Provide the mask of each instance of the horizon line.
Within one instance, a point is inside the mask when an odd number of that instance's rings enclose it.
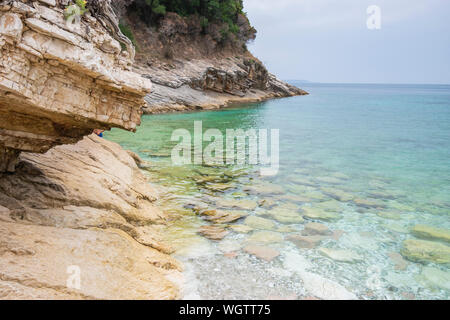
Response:
[[[439,85],[450,86],[450,83],[407,83],[397,82],[399,83],[391,82],[322,82],[305,80],[297,79],[284,79],[282,80],[287,82],[292,81],[299,81],[304,83],[305,84],[346,84],[377,85]]]

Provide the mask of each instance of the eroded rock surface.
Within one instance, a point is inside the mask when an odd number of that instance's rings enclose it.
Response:
[[[165,216],[153,203],[157,197],[157,192],[149,184],[138,168],[132,156],[118,145],[95,136],[85,138],[76,144],[56,147],[44,154],[21,153],[15,174],[0,174],[0,297],[7,299],[68,299],[178,299],[178,287],[170,280],[180,277],[181,265],[169,255],[171,248],[160,240],[156,229],[165,223]],[[80,269],[80,289],[66,286],[73,266]]]
[[[144,113],[157,113],[175,111],[181,111],[201,109],[213,109],[222,107],[234,102],[254,102],[279,97],[284,97],[308,94],[304,91],[278,79],[267,71],[263,64],[254,58],[240,55],[226,58],[207,58],[187,60],[179,59],[166,64],[155,62],[151,65],[142,65],[136,66],[136,71],[151,79],[154,85],[151,93],[145,98],[147,105],[144,109]]]
[[[14,171],[19,151],[42,153],[57,145],[75,143],[91,132],[94,128],[105,129],[116,127],[134,131],[140,123],[141,108],[144,104],[144,96],[150,92],[151,85],[150,81],[131,71],[132,58],[126,51],[122,51],[120,43],[115,39],[113,30],[89,13],[83,16],[80,23],[68,26],[64,17],[62,1],[11,1],[1,1],[0,8],[0,172]]]

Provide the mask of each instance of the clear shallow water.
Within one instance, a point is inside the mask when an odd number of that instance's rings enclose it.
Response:
[[[175,256],[186,265],[185,297],[207,299],[260,299],[317,297],[321,298],[356,297],[362,299],[449,299],[450,266],[431,262],[420,263],[403,260],[399,254],[404,240],[416,238],[408,231],[418,223],[450,230],[450,86],[341,85],[301,84],[311,95],[238,106],[230,109],[193,113],[145,116],[136,134],[115,130],[105,136],[153,163],[145,172],[151,180],[167,190],[160,202],[171,217],[164,234],[176,250]],[[176,143],[169,140],[174,129],[183,128],[193,131],[193,122],[202,120],[204,130],[209,128],[226,129],[272,128],[280,129],[280,172],[274,177],[260,177],[256,167],[171,166],[170,151]],[[229,232],[222,241],[211,241],[197,234],[201,226],[210,224],[197,210],[203,207],[247,214],[270,220],[269,226],[255,226],[244,219],[223,225]],[[298,247],[290,238],[301,233],[307,223],[312,221],[322,223],[335,233],[309,248]],[[250,244],[273,248],[280,255],[269,262],[248,254],[243,248]],[[278,217],[280,211],[303,217],[311,208],[327,214],[328,218],[307,218],[300,223]],[[345,251],[351,262],[343,262],[344,258],[331,258],[323,253],[323,248]],[[230,226],[251,224],[252,230],[246,233]],[[272,203],[273,207],[254,205],[262,200]],[[223,199],[249,201],[235,203]]]

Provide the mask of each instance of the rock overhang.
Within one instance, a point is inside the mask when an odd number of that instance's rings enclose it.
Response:
[[[85,14],[78,25],[68,25],[64,17],[64,1],[47,1],[7,1],[0,5],[0,172],[13,171],[18,152],[23,151],[42,153],[57,145],[77,142],[96,128],[102,129],[119,128],[131,131],[135,131],[140,122],[145,95],[151,91],[151,81],[131,71],[132,57],[127,51],[123,51],[112,30],[108,30],[107,24],[89,13]],[[108,24],[117,23],[114,17],[106,17],[111,19]]]

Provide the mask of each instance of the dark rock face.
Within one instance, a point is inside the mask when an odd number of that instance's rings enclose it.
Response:
[[[15,166],[17,164],[20,151],[13,149],[8,148],[0,147],[0,172],[14,172]]]

